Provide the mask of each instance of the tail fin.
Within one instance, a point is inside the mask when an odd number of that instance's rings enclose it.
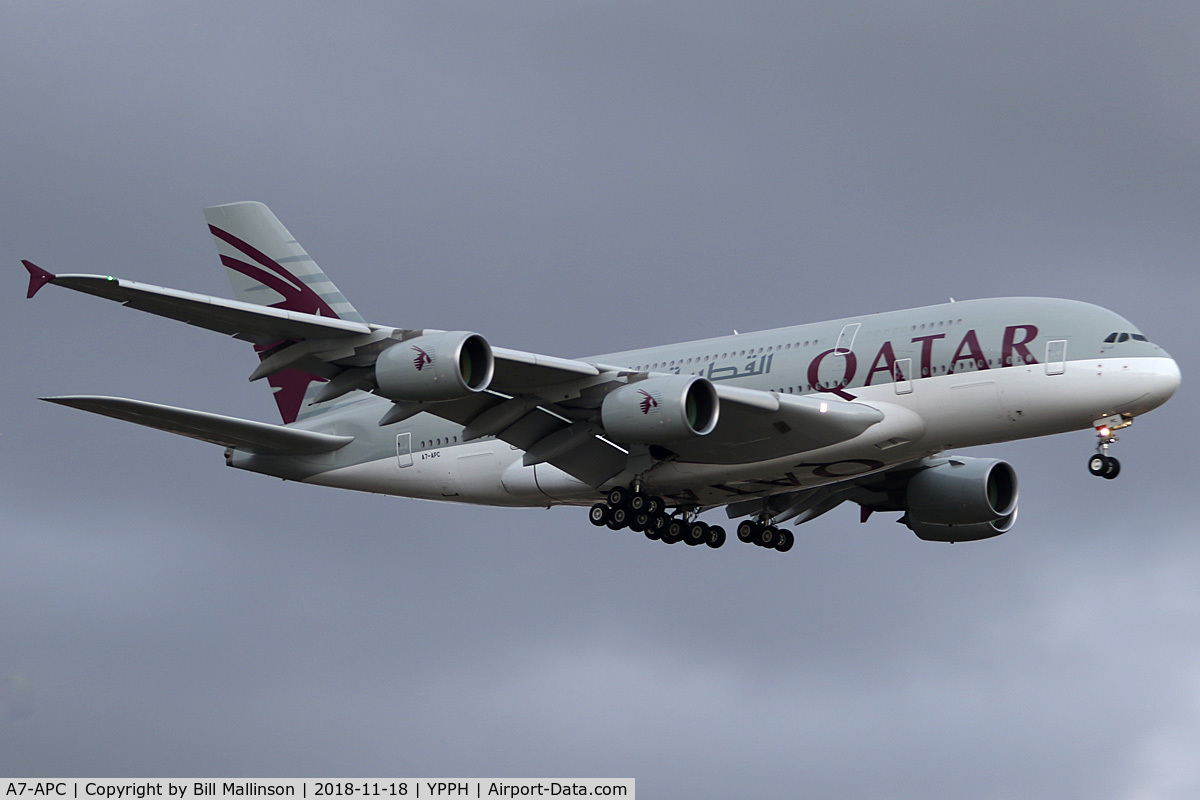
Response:
[[[335,317],[356,322],[366,322],[265,204],[254,202],[240,202],[203,209],[205,216],[238,300],[289,310]]]
[[[259,202],[240,202],[203,209],[222,262],[225,266],[237,300],[282,309],[365,323],[361,316],[267,207]],[[313,402],[319,387],[312,385],[326,379],[293,369],[275,374],[268,379],[284,422],[291,423],[301,416],[301,411]],[[273,351],[286,342],[254,347],[261,354]]]

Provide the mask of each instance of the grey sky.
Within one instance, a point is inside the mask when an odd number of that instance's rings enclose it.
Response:
[[[1193,351],[1200,248],[1200,9],[1193,3],[810,3],[206,4],[17,2],[0,9],[0,261],[8,271],[0,319],[10,361],[0,407],[0,774],[40,776],[634,776],[644,797],[1181,798],[1200,794],[1200,556],[1194,513]],[[864,525],[845,507],[801,528],[788,555],[741,547],[683,549],[589,526],[582,510],[517,511],[442,505],[298,486],[223,468],[220,449],[35,401],[48,394],[113,394],[274,421],[269,393],[245,382],[255,360],[244,344],[51,287],[27,302],[22,257],[57,272],[94,272],[229,296],[199,209],[246,198],[267,202],[367,318],[378,323],[477,330],[499,345],[572,356],[957,299],[1014,294],[1077,297],[1124,314],[1180,361],[1185,385],[1169,404],[1122,433],[1120,480],[1096,481],[1083,465],[1094,444],[1088,432],[979,450],[1013,461],[1022,479],[1020,522],[1010,535],[955,547],[923,543],[883,514]]]

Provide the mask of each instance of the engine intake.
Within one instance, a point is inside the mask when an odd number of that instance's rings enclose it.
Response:
[[[646,444],[668,444],[706,435],[715,428],[719,414],[719,401],[712,382],[697,376],[657,376],[623,386],[606,395],[601,408],[601,419],[607,436],[619,442]]]
[[[917,473],[908,483],[906,498],[908,527],[920,538],[931,541],[973,541],[1006,533],[1012,526],[1017,516],[1018,485],[1016,473],[1010,464],[1002,460],[956,457]]]
[[[379,394],[392,400],[424,402],[456,399],[487,389],[494,373],[493,353],[486,340],[477,333],[457,331],[429,333],[397,343],[380,353],[375,365],[375,378]]]

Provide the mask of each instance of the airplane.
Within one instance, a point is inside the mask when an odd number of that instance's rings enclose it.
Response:
[[[228,466],[303,483],[431,500],[515,507],[587,506],[591,524],[643,533],[650,540],[720,548],[727,538],[723,526],[698,519],[705,512],[723,507],[740,541],[786,553],[796,540],[783,523],[803,524],[848,501],[859,506],[862,523],[876,512],[901,512],[898,520],[922,540],[953,543],[986,539],[1010,531],[1017,517],[1018,481],[1014,467],[1000,459],[961,456],[948,451],[1091,428],[1098,441],[1087,470],[1108,480],[1117,477],[1121,464],[1108,452],[1117,431],[1169,400],[1182,378],[1174,360],[1123,317],[1103,308],[1075,300],[1023,297],[969,300],[573,359],[501,348],[474,332],[407,328],[367,323],[265,204],[242,202],[205,208],[205,217],[237,299],[229,300],[101,275],[53,274],[26,260],[29,298],[50,283],[251,342],[258,357],[250,381],[267,380],[284,424],[265,423],[125,398],[81,395],[41,399],[220,445]]]

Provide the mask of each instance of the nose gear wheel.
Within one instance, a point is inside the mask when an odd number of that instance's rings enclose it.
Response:
[[[1110,480],[1116,478],[1120,471],[1120,462],[1114,457],[1098,453],[1088,458],[1088,469],[1091,474],[1098,477],[1102,477]]]
[[[1120,462],[1114,457],[1108,455],[1108,447],[1119,440],[1113,433],[1132,424],[1133,418],[1128,414],[1097,421],[1096,432],[1099,440],[1097,444],[1097,452],[1088,459],[1088,470],[1092,475],[1110,480],[1115,478],[1119,475],[1121,467]]]

